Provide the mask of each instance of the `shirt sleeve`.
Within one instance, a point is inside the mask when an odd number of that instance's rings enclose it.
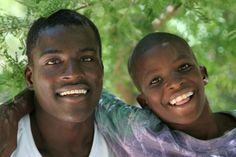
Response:
[[[116,152],[118,152],[124,156],[129,150],[123,148],[127,148],[127,145],[135,145],[138,141],[137,136],[137,132],[141,131],[146,132],[146,130],[153,130],[158,131],[161,125],[160,124],[161,122],[158,117],[153,114],[150,110],[147,110],[127,104],[121,100],[119,98],[104,90],[103,90],[101,99],[97,108],[96,113],[96,120],[98,128],[109,144]]]
[[[96,111],[96,120],[98,124],[99,128],[103,128],[106,130],[114,131],[117,133],[122,134],[122,130],[126,130],[128,131],[130,127],[128,124],[132,121],[132,115],[135,115],[135,113],[142,112],[141,109],[127,104],[121,100],[117,97],[105,90],[103,90],[101,98],[99,102],[99,104]]]

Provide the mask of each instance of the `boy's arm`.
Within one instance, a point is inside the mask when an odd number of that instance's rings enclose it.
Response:
[[[0,104],[0,157],[9,157],[12,153],[16,147],[17,135],[17,131],[18,121],[26,114],[32,111],[33,105],[32,106],[33,100],[33,92],[28,90],[24,90],[14,98],[14,100],[9,101],[3,104]]]
[[[131,106],[127,104],[114,95],[109,92],[105,90],[103,90],[102,94],[96,113],[96,119],[99,124],[99,125],[106,126],[105,128],[107,128],[107,125],[111,124],[111,126],[109,126],[109,128],[114,127],[118,128],[127,126],[128,120],[132,114],[136,113],[137,111],[142,110],[136,107],[132,106]],[[122,124],[125,123],[125,125]]]
[[[155,122],[160,122],[159,118],[153,114],[150,110],[141,108],[133,105],[130,105],[121,100],[117,97],[105,90],[103,90],[101,98],[99,102],[99,104],[96,111],[96,119],[100,126],[105,126],[109,125],[109,122],[113,126],[118,128],[118,129],[126,127],[131,127],[126,125],[129,124],[134,124],[134,123],[138,124],[138,125],[147,121],[149,122],[150,118],[156,119],[155,120]]]
[[[105,138],[108,143],[109,147],[115,152],[117,156],[130,156],[128,152],[129,152],[129,146],[133,144],[136,148],[138,147],[142,148],[142,143],[140,143],[138,138],[140,134],[140,132],[144,133],[149,131],[156,132],[160,131],[162,127],[161,122],[158,117],[157,117],[149,110],[129,105],[107,91],[103,91],[99,104],[96,111],[96,120],[99,130]]]
[[[154,121],[159,123],[159,119],[153,115],[150,111],[126,104],[126,103],[110,93],[104,90],[103,90],[101,99],[100,100],[99,104],[96,111],[96,120],[98,124],[98,126],[102,132],[104,136],[108,136],[108,133],[112,138],[116,138],[112,135],[116,133],[116,137],[120,136],[121,139],[125,136],[128,136],[133,133],[132,128],[134,126],[141,125],[145,127],[143,124],[145,124],[149,125],[150,121],[150,119],[154,119],[156,120]]]

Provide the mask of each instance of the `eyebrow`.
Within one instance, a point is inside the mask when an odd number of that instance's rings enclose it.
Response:
[[[79,49],[79,52],[92,52],[96,53],[98,51],[94,48],[90,47],[87,47]]]
[[[192,57],[186,54],[182,54],[178,56],[174,61],[180,60],[183,59],[192,59],[189,57]]]
[[[173,63],[179,60],[184,59],[190,59],[190,56],[185,54],[182,54],[178,56],[173,62]],[[149,75],[149,74],[160,70],[157,66],[154,70],[148,71],[143,74],[145,75]]]
[[[53,48],[48,48],[44,49],[42,52],[41,50],[42,54],[41,52],[40,56],[41,57],[48,54],[53,54],[60,53],[63,51]]]
[[[57,49],[53,48],[47,48],[43,50],[42,49],[40,56],[41,57],[48,54],[55,54],[62,53],[62,50]],[[83,52],[81,53],[85,52],[89,52],[96,53],[97,52],[95,48],[89,47],[84,47],[86,48],[82,48],[77,51],[78,52]]]
[[[152,73],[159,71],[159,68],[155,68],[155,69],[147,71],[144,73],[144,76],[147,76]]]

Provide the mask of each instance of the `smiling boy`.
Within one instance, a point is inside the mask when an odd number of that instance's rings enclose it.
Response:
[[[190,47],[185,40],[176,35],[163,32],[157,32],[149,34],[139,41],[129,59],[128,68],[131,77],[133,81],[140,93],[137,99],[139,103],[144,109],[140,109],[126,105],[119,100],[110,95],[107,99],[102,98],[101,102],[99,116],[105,122],[99,123],[99,127],[108,142],[113,144],[112,149],[121,155],[140,157],[148,156],[153,157],[159,156],[172,157],[207,157],[211,156],[224,157],[231,157],[236,156],[236,111],[224,113],[212,113],[210,106],[204,91],[205,86],[208,82],[208,77],[206,68],[199,65]]]
[[[208,76],[206,68],[203,66],[199,66],[195,57],[191,49],[183,39],[175,35],[167,33],[154,33],[148,35],[138,43],[130,59],[129,66],[129,72],[136,86],[141,92],[137,99],[142,105],[146,105],[149,108],[173,129],[180,130],[189,134],[190,135],[200,139],[209,139],[221,136],[226,131],[233,128],[233,126],[223,127],[222,119],[232,120],[232,117],[224,114],[216,114],[212,113],[204,91],[204,87],[208,81]],[[209,127],[207,130],[204,125]]]
[[[56,12],[46,18],[40,18],[34,22],[28,33],[26,44],[27,48],[28,65],[25,70],[25,76],[29,89],[33,90],[35,94],[34,100],[35,108],[34,112],[22,118],[18,125],[17,146],[11,157],[69,157],[82,156],[86,157],[103,156],[112,156],[103,137],[98,131],[95,121],[95,109],[98,103],[101,94],[103,74],[103,66],[101,56],[101,43],[99,34],[95,25],[87,18],[74,11],[64,9]]]

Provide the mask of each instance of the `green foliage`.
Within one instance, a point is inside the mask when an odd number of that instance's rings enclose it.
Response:
[[[186,39],[191,45],[198,59],[200,64],[204,64],[207,67],[209,75],[209,83],[206,87],[206,92],[214,111],[233,109],[236,101],[236,90],[235,85],[236,81],[235,77],[236,61],[235,43],[236,39],[236,3],[232,0],[226,0],[222,1],[218,0],[213,1],[203,0],[199,1],[195,0],[116,0],[72,0],[68,1],[60,0],[18,0],[19,3],[25,6],[26,17],[20,18],[1,13],[0,16],[0,55],[4,61],[0,75],[0,90],[2,94],[6,89],[9,93],[1,95],[0,100],[8,95],[12,96],[24,87],[23,67],[25,63],[25,59],[21,57],[25,52],[25,46],[24,42],[27,31],[32,21],[41,16],[46,16],[61,8],[69,8],[77,10],[92,19],[98,27],[101,34],[103,45],[103,57],[105,69],[105,73],[104,86],[130,103],[134,103],[137,92],[132,83],[128,75],[126,66],[128,58],[133,48],[139,39],[148,33],[155,31],[166,31],[178,34]],[[6,38],[10,35],[19,40],[19,47],[14,54],[10,50]]]

